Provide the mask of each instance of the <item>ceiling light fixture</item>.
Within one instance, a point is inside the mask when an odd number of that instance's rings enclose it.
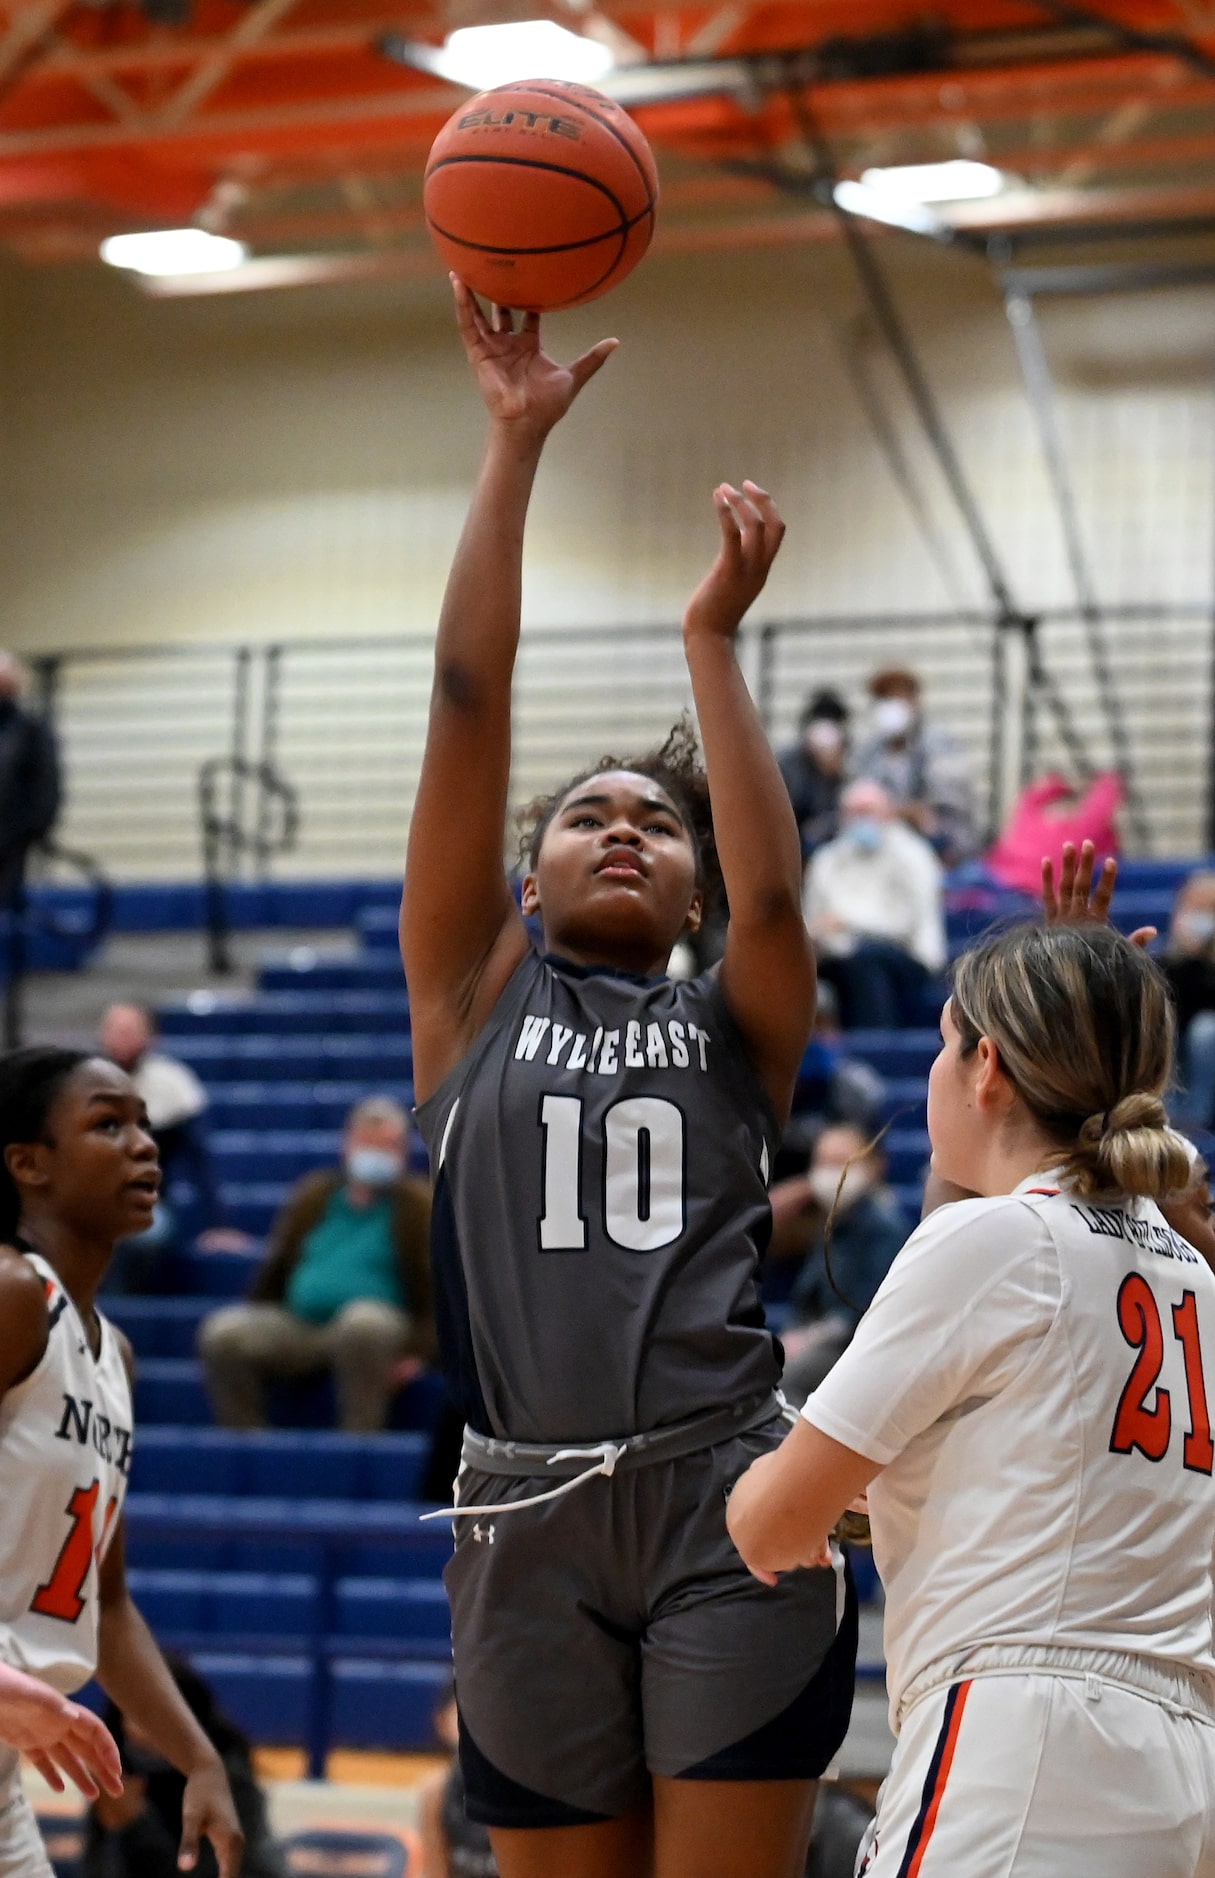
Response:
[[[946,238],[951,232],[943,221],[920,203],[895,198],[862,182],[844,180],[835,185],[832,194],[836,206],[848,214],[938,239]]]
[[[860,179],[863,186],[897,201],[921,205],[986,199],[999,195],[1008,187],[1010,178],[989,163],[967,159],[954,159],[942,162],[866,169]]]
[[[424,47],[418,42],[408,43],[409,59],[447,81],[478,91],[529,78],[547,78],[592,84],[611,70],[615,62],[611,48],[596,40],[569,31],[550,20],[538,19],[455,29],[448,36],[442,48]]]
[[[100,250],[102,259],[110,265],[155,277],[184,276],[228,271],[240,267],[249,252],[243,243],[196,228],[182,228],[117,235],[103,241]]]

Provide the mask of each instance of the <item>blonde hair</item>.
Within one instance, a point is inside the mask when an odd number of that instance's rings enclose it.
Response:
[[[998,935],[964,956],[957,964],[951,1008],[964,1056],[971,1055],[984,1035],[995,1045],[1003,1069],[1029,1113],[1056,1148],[1063,1182],[1085,1197],[1114,1190],[1159,1200],[1189,1184],[1189,1158],[1169,1125],[1163,1095],[1174,1066],[1175,1018],[1166,980],[1149,956],[1108,926],[1025,926]]]

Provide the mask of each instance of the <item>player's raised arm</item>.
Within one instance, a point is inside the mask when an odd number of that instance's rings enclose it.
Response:
[[[784,534],[784,524],[770,496],[749,481],[739,491],[723,483],[714,494],[723,539],[716,562],[689,602],[684,621],[684,641],[705,754],[716,841],[731,914],[720,982],[726,999],[744,1034],[779,1115],[787,1114],[798,1067],[813,1021],[816,987],[815,961],[801,910],[801,852],[797,826],[786,788],[737,661],[735,643],[741,619],[762,590]]]
[[[517,332],[511,315],[497,308],[488,320],[467,287],[453,282],[461,335],[491,422],[473,499],[449,578],[439,624],[428,734],[409,840],[401,923],[402,953],[410,992],[417,1095],[424,1100],[466,1051],[527,947],[526,934],[507,882],[503,863],[510,768],[510,697],[520,624],[523,537],[531,491],[546,437],[617,343],[606,339],[568,366],[557,365],[541,349],[538,317],[526,314]]]

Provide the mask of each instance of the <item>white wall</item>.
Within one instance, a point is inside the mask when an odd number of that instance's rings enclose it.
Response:
[[[156,302],[102,269],[19,273],[0,273],[0,546],[7,639],[26,650],[430,633],[475,465],[481,422],[439,283]],[[876,449],[839,358],[836,332],[856,315],[860,299],[838,249],[816,247],[690,258],[656,255],[611,300],[552,321],[552,345],[570,351],[613,329],[625,344],[553,442],[537,496],[529,548],[525,614],[535,627],[674,621],[714,542],[708,494],[717,478],[755,475],[778,493],[791,527],[765,606],[771,615],[947,608],[947,591]],[[1109,600],[1198,601],[1209,596],[1215,551],[1215,355],[1209,290],[1045,305],[1042,316],[1101,595]],[[1020,599],[1032,608],[1071,599],[1055,523],[1000,301],[979,263],[896,240],[881,249]],[[109,665],[75,676],[73,831],[127,872],[185,872],[192,815],[184,778],[225,713],[227,673],[194,658],[152,667]],[[1184,622],[1154,635],[1118,638],[1141,749],[1200,736],[1207,678],[1206,627]],[[287,724],[295,772],[341,759],[343,671],[356,689],[376,684],[373,664],[321,660],[322,712]],[[915,646],[947,713],[983,756],[989,731],[969,692],[971,644],[950,633]],[[878,372],[933,501],[963,598],[984,599],[974,559],[917,441],[898,387],[879,357]],[[369,834],[361,856],[350,851],[353,804],[331,814],[311,776],[316,868],[386,865],[400,838]],[[855,683],[869,658],[911,648],[897,635],[823,647],[789,665],[779,718],[790,721],[801,681],[826,668]],[[127,759],[153,787],[169,750],[180,768],[135,851],[123,835]],[[598,742],[648,727],[646,712],[615,710],[609,677],[622,666],[608,641],[588,673]],[[373,789],[408,793],[419,728],[417,656],[400,679],[404,743]],[[524,707],[537,739],[520,786],[546,781],[564,762],[566,739],[540,735],[564,707],[540,696]],[[647,699],[657,723],[681,692],[677,662],[656,651]],[[1085,663],[1061,640],[1058,651],[1081,715],[1094,722]],[[1197,845],[1199,780],[1193,817],[1171,808],[1160,830],[1169,845]],[[202,677],[212,703],[187,722]],[[1158,687],[1145,714],[1144,674]]]

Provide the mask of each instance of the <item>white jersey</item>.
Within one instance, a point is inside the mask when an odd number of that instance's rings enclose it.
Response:
[[[1211,1600],[1215,1505],[1208,1389],[1215,1389],[1215,1277],[1151,1202],[1116,1196],[1083,1202],[1040,1175],[1005,1197],[954,1203],[930,1215],[900,1252],[849,1347],[802,1412],[813,1426],[883,1466],[869,1493],[875,1560],[886,1590],[886,1648],[892,1717],[942,1670],[964,1672],[968,1653],[993,1644],[1119,1651],[1213,1676]]]
[[[51,1267],[39,1255],[26,1255],[46,1285],[50,1328],[46,1351],[34,1372],[0,1398],[0,1658],[69,1695],[93,1676],[97,1661],[99,1614],[98,1574],[124,1501],[132,1453],[132,1393],[115,1330],[102,1317],[100,1355],[94,1359],[82,1319]]]

